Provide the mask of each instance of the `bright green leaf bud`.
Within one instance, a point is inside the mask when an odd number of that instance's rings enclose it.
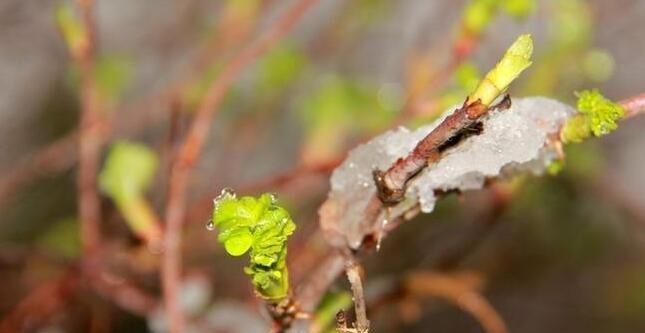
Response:
[[[510,84],[514,80],[519,76],[522,71],[529,67],[532,63],[530,59],[533,49],[533,44],[531,36],[527,33],[518,37],[514,43],[509,48],[503,57],[497,64],[485,77],[480,83],[476,90],[469,96],[468,101],[473,102],[479,99],[485,105],[490,105]]]
[[[607,99],[596,89],[592,90],[586,90],[575,94],[578,96],[577,108],[580,113],[568,120],[561,132],[561,139],[565,142],[579,142],[587,138],[593,134],[595,136],[601,136],[609,133],[617,128],[617,121],[623,118],[625,114],[625,110],[622,106]]]
[[[237,257],[249,251],[251,260],[249,266],[245,268],[245,272],[250,275],[257,294],[266,299],[277,301],[287,296],[289,285],[286,264],[286,245],[287,239],[295,230],[295,225],[286,210],[276,204],[275,199],[272,194],[264,194],[257,198],[248,196],[238,198],[231,190],[224,190],[220,196],[214,200],[214,208],[212,220],[213,226],[219,229],[218,240],[225,245],[226,252]]]

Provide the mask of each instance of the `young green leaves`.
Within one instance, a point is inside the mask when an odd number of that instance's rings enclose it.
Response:
[[[145,196],[145,192],[152,182],[158,163],[156,154],[144,145],[126,142],[118,142],[112,146],[104,166],[99,176],[99,183],[101,190],[113,200],[133,232],[150,244],[155,243],[160,240],[161,231],[158,224],[157,219]]]
[[[499,95],[503,93],[513,80],[517,78],[523,70],[529,67],[532,63],[530,59],[533,51],[533,44],[531,36],[527,33],[518,37],[514,43],[510,46],[503,57],[490,72],[489,71],[475,90],[468,98],[469,103],[480,100],[482,104],[489,106]]]
[[[251,276],[252,282],[258,295],[263,298],[272,301],[278,301],[288,296],[289,286],[288,272],[286,265],[287,239],[295,230],[295,225],[287,211],[278,205],[274,196],[270,194],[264,194],[257,198],[248,196],[237,198],[233,192],[225,189],[214,201],[214,207],[212,221],[208,228],[215,227],[219,228],[218,241],[223,244],[227,252],[233,256],[240,256],[249,251],[250,257],[250,265],[245,268],[245,272]]]
[[[622,106],[607,99],[596,89],[592,90],[587,90],[576,93],[578,98],[577,107],[579,114],[571,118],[565,125],[561,132],[561,140],[566,143],[573,142],[580,142],[591,136],[601,136],[609,133],[617,128],[617,121],[624,117],[625,111]]]

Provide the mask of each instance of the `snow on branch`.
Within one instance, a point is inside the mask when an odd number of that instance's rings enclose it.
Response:
[[[409,155],[416,145],[451,114],[454,108],[449,110],[434,123],[412,130],[403,127],[389,131],[352,150],[345,161],[333,172],[331,179],[331,189],[327,200],[320,209],[321,225],[329,241],[335,246],[359,249],[367,237],[379,237],[387,228],[387,224],[418,208],[426,214],[433,211],[438,194],[450,191],[463,191],[481,189],[487,179],[504,178],[526,172],[541,174],[558,156],[559,146],[558,135],[563,124],[576,113],[572,107],[552,99],[542,97],[515,98],[508,110],[493,110],[481,118],[481,127],[478,132],[442,154],[441,158],[422,170],[409,181],[402,201],[389,209],[377,208],[378,213],[374,216],[374,199],[377,195],[377,187],[373,179],[373,171],[388,169],[396,161]]]

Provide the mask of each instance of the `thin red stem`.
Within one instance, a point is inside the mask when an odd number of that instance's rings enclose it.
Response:
[[[625,108],[626,112],[625,119],[626,119],[645,113],[645,92],[635,96],[618,102]]]
[[[100,200],[97,188],[97,176],[100,159],[100,152],[102,141],[102,136],[100,125],[99,107],[96,92],[93,72],[95,43],[95,30],[93,18],[93,0],[78,0],[77,5],[81,12],[83,26],[87,33],[84,48],[72,53],[81,71],[81,102],[79,144],[79,170],[77,176],[77,188],[79,216],[81,221],[81,239],[85,256],[91,257],[96,253],[100,239],[99,227],[101,218]]]

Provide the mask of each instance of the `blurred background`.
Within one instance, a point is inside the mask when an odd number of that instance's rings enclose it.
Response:
[[[518,34],[531,33],[535,41],[534,64],[510,89],[513,96],[545,95],[575,104],[575,90],[597,88],[614,101],[630,97],[645,90],[645,0],[435,0],[320,0],[306,12],[286,37],[244,69],[228,93],[210,128],[208,140],[189,183],[188,215],[184,226],[182,304],[189,318],[189,332],[267,332],[269,324],[242,269],[246,261],[229,257],[205,227],[212,209],[212,199],[226,186],[243,194],[276,193],[299,227],[289,246],[289,267],[294,287],[305,281],[329,250],[317,227],[317,207],[325,200],[330,172],[353,146],[396,125],[417,126],[431,121],[448,106],[460,103]],[[645,116],[624,121],[612,135],[568,147],[565,168],[554,176],[522,178],[478,192],[447,196],[433,214],[420,216],[402,226],[384,241],[381,251],[365,258],[367,296],[373,332],[496,332],[484,323],[499,316],[509,332],[645,332]],[[79,277],[78,266],[82,255],[76,189],[80,73],[60,30],[73,23],[74,3],[44,0],[4,0],[0,2],[0,280],[0,328],[5,332],[166,332],[167,320],[160,306],[159,253],[145,244],[146,236],[132,227],[119,194],[101,185],[101,270],[94,285]],[[157,216],[164,216],[170,164],[196,110],[209,87],[227,61],[280,18],[295,0],[95,0],[96,48],[93,71],[101,103],[101,118],[107,124],[99,169],[104,170],[113,143],[139,144],[148,166],[139,196]],[[497,313],[464,310],[452,287],[474,293]],[[326,298],[339,307],[350,307],[345,280],[340,278]],[[419,292],[414,284],[439,286],[447,278],[446,290]],[[322,332],[332,319],[321,319]]]

